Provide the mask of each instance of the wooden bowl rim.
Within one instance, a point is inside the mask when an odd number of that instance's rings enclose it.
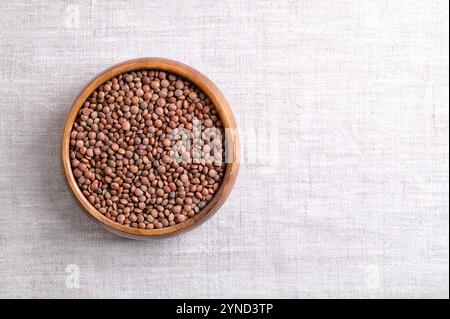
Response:
[[[98,221],[108,230],[114,233],[128,238],[139,239],[157,238],[164,236],[178,234],[201,224],[214,214],[226,200],[236,180],[239,167],[239,145],[236,122],[230,107],[224,96],[211,80],[195,69],[178,61],[163,58],[147,57],[123,61],[105,70],[91,80],[83,89],[75,100],[67,118],[63,133],[61,147],[61,158],[62,168],[70,191],[88,215]],[[82,193],[76,182],[71,169],[69,150],[70,136],[73,124],[79,111],[83,104],[93,91],[110,79],[120,74],[146,69],[166,71],[180,76],[190,81],[204,92],[209,98],[218,111],[226,132],[225,147],[226,164],[225,173],[221,185],[212,199],[198,214],[182,223],[160,229],[141,229],[124,226],[109,219],[97,211]]]

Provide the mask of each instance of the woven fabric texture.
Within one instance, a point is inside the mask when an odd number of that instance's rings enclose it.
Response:
[[[1,1],[0,12],[0,297],[138,298],[247,297],[337,298],[342,297],[423,298],[449,297],[449,46],[448,1],[389,1],[385,0],[303,1],[18,1]],[[84,85],[100,71],[122,60],[146,56],[168,57],[191,65],[214,81],[229,101],[239,124],[242,146],[241,169],[236,186],[222,209],[204,225],[180,236],[149,242],[126,240],[109,233],[86,217],[66,188],[59,161],[61,132],[71,104]]]

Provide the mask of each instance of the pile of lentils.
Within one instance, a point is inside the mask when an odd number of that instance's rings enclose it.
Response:
[[[143,70],[119,75],[109,80],[95,90],[82,106],[73,125],[70,143],[70,155],[72,171],[80,190],[95,209],[109,219],[125,226],[144,229],[159,229],[181,223],[194,216],[211,200],[219,187],[225,171],[223,143],[224,139],[224,131],[218,112],[207,96],[193,84],[177,75],[155,70]],[[186,140],[190,141],[191,147],[186,146]]]

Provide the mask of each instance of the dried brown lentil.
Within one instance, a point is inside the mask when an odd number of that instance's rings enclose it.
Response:
[[[97,89],[84,103],[73,125],[70,146],[70,155],[73,174],[81,191],[92,205],[102,214],[113,221],[126,226],[150,229],[168,227],[192,217],[202,209],[213,196],[219,187],[225,171],[222,145],[224,133],[219,114],[207,96],[191,83],[176,75],[154,70],[143,70],[119,75],[111,79]],[[205,157],[199,162],[194,161],[196,155],[177,140],[172,139],[171,134],[181,128],[187,131],[187,138],[195,139],[193,128],[199,125],[203,128],[210,130],[218,129],[222,137],[219,142],[220,149],[213,143],[201,145],[200,150]],[[211,140],[217,137],[217,131],[211,131],[208,135]],[[216,159],[223,160],[218,162],[211,161]]]

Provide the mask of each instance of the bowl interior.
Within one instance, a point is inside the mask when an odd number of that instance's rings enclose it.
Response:
[[[225,98],[216,86],[207,78],[199,72],[189,66],[173,60],[158,58],[141,58],[120,63],[104,71],[96,77],[84,88],[76,99],[68,116],[63,133],[61,157],[63,169],[70,190],[77,200],[88,214],[96,220],[100,221],[105,228],[119,235],[131,238],[139,239],[169,235],[182,232],[202,223],[219,209],[230,193],[236,179],[239,166],[239,145],[235,119]],[[144,69],[161,70],[178,75],[190,81],[205,93],[218,111],[225,130],[225,173],[219,188],[215,195],[199,213],[183,222],[175,225],[159,229],[141,229],[124,226],[109,219],[96,210],[89,202],[81,192],[72,173],[69,152],[70,134],[75,120],[82,105],[93,92],[106,81],[120,74]]]

